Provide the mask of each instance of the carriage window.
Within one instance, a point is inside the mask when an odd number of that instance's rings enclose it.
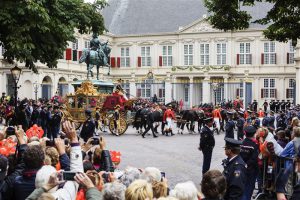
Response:
[[[94,97],[90,97],[89,100],[89,108],[95,108],[97,105],[97,99]]]
[[[78,96],[78,108],[84,108],[86,105],[85,97],[83,96]]]
[[[68,101],[70,109],[71,108],[75,108],[75,102],[74,97],[69,97]]]

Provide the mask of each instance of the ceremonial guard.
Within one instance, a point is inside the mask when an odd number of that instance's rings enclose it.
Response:
[[[225,129],[225,137],[232,138],[234,138],[234,132],[235,124],[233,120],[233,114],[235,113],[228,111],[227,112],[228,121],[226,122]]]
[[[282,100],[280,107],[281,111],[285,112],[286,109],[286,105],[285,100]]]
[[[264,104],[263,102],[264,112],[267,112],[268,104],[267,100],[265,100]]]
[[[237,127],[237,136],[238,140],[243,140],[244,136],[244,129],[243,131],[245,122],[244,116],[244,112],[242,111],[238,111],[238,117],[236,125]]]
[[[117,137],[118,136],[120,135],[118,134],[120,123],[119,125],[120,113],[120,105],[116,105],[114,109],[115,109],[114,114],[114,133]]]
[[[255,112],[257,112],[257,101],[255,99],[252,104],[252,110]]]
[[[222,121],[222,119],[219,107],[217,105],[214,110],[213,109],[212,114],[216,128],[217,132],[218,135],[220,131],[220,121]]]
[[[87,142],[88,139],[92,137],[93,137],[95,130],[95,123],[93,118],[92,117],[92,112],[89,110],[85,110],[86,120],[83,124],[80,134],[80,137],[83,138],[84,142]]]
[[[239,154],[240,152],[240,146],[242,143],[241,141],[235,140],[231,138],[225,138],[225,153],[227,157],[227,159],[223,160],[223,163],[224,169],[223,173],[226,179],[227,185],[226,194],[225,192],[224,200],[240,200],[242,197],[244,193],[245,189],[246,175],[245,177],[246,165],[245,163]]]
[[[28,116],[26,112],[26,109],[28,104],[25,102],[21,102],[20,106],[17,108],[19,108],[17,112],[16,110],[17,120],[17,125],[22,125],[22,129],[25,131],[27,131],[29,127],[29,120]]]
[[[40,111],[38,110],[39,108],[37,104],[35,102],[33,105],[33,110],[31,116],[31,121],[30,126],[34,125],[35,124],[39,126],[41,126],[40,119]]]
[[[51,130],[52,132],[51,128],[52,124],[52,114],[53,108],[50,104],[48,107],[48,109],[46,115],[46,119],[47,129],[46,127],[47,131],[47,136],[50,140],[51,138],[51,134],[52,136]]]
[[[275,111],[277,114],[280,110],[281,105],[280,100],[276,100],[278,101],[275,103]]]
[[[252,194],[255,187],[255,184],[258,173],[258,161],[257,161],[259,153],[259,150],[257,142],[254,137],[254,135],[256,132],[256,128],[253,126],[246,126],[244,130],[246,138],[245,138],[243,142],[242,142],[240,155],[247,166],[246,171],[246,176],[245,189],[244,194],[242,200],[251,200]]]
[[[290,100],[287,100],[286,105],[286,110],[289,110],[291,106],[291,104]]]
[[[100,120],[101,116],[100,111],[100,107],[96,107],[95,118],[95,123],[96,129],[99,129],[100,127]]]
[[[260,123],[260,127],[262,125],[262,121],[265,115],[264,110],[263,112],[262,108],[259,108],[258,115],[258,116]]]
[[[41,126],[44,131],[44,135],[47,135],[47,107],[46,105],[42,105],[41,108],[40,114]]]
[[[211,117],[204,119],[204,121],[205,125],[203,127],[200,132],[200,139],[199,150],[202,151],[203,155],[203,159],[202,174],[205,174],[210,168],[211,161],[213,149],[215,145],[215,141],[213,132],[211,129],[213,125],[214,121],[212,117]]]
[[[51,119],[51,136],[49,135],[51,137],[48,137],[50,140],[52,135],[52,139],[58,138],[56,137],[58,136],[60,129],[61,118],[62,119],[61,113],[58,106],[54,106],[53,109],[54,113]]]
[[[172,105],[169,105],[167,110],[165,112],[163,116],[163,123],[165,123],[165,129],[164,131],[167,137],[170,132],[171,136],[173,136],[174,135],[172,131],[172,120],[176,120],[174,112],[172,110]]]
[[[274,102],[273,98],[269,104],[270,106],[270,110],[274,112],[275,112],[275,100]]]

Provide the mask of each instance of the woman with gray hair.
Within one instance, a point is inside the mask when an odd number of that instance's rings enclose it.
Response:
[[[198,192],[196,188],[196,187],[193,182],[189,181],[188,182],[180,183],[177,184],[173,190],[171,190],[170,195],[172,197],[174,197],[178,199],[179,200],[198,200]]]
[[[161,174],[160,170],[154,167],[149,167],[145,168],[145,169],[141,175],[141,179],[145,180],[149,183],[151,183],[155,181],[157,181],[157,182],[161,181]]]
[[[127,187],[134,181],[140,178],[140,176],[141,172],[136,168],[132,167],[127,167],[125,170],[123,175],[121,176],[120,181],[122,183]]]
[[[107,183],[104,185],[103,194],[103,200],[124,200],[125,198],[125,194],[126,188],[123,184],[116,181],[111,183]]]

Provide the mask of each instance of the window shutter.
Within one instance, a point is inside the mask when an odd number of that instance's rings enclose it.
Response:
[[[77,51],[78,50],[74,50],[72,51],[73,59],[71,60],[76,61],[77,61],[78,56]]]
[[[274,89],[275,93],[275,99],[277,99],[277,89]]]
[[[78,59],[79,61],[82,55],[82,51],[78,51]]]
[[[115,57],[111,57],[110,60],[110,64],[113,69],[115,66]]]
[[[275,64],[277,64],[277,54],[275,52]]]
[[[287,53],[287,64],[291,64],[289,62],[289,53]]]
[[[237,65],[241,64],[240,63],[240,54],[237,54]]]
[[[163,89],[159,89],[159,98],[162,98],[163,97],[162,93],[163,95],[162,90]]]
[[[261,63],[263,66],[264,62],[264,53],[262,53],[261,56]]]
[[[162,66],[162,56],[159,56],[159,66]]]
[[[117,67],[120,68],[120,61],[121,63],[120,57],[117,57]]]
[[[141,97],[141,89],[137,89],[137,97]]]
[[[289,89],[286,89],[286,98],[289,98]]]
[[[138,57],[138,67],[141,67],[141,57]]]
[[[236,90],[236,96],[241,96],[239,95],[240,93],[240,89],[238,87]]]
[[[252,54],[250,54],[250,63],[252,66]]]
[[[71,48],[67,48],[66,51],[66,60],[71,60],[72,58],[72,49]]]
[[[264,98],[264,89],[261,89],[261,98]]]

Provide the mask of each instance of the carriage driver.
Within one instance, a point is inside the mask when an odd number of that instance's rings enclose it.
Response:
[[[165,112],[163,117],[163,121],[164,121],[166,125],[165,126],[165,133],[167,137],[168,135],[168,133],[170,133],[172,137],[174,135],[172,131],[172,119],[175,120],[176,120],[174,112],[172,110],[172,105],[169,105],[167,110]]]
[[[114,134],[117,136],[119,136],[118,132],[119,130],[120,122],[119,118],[120,120],[120,105],[116,105],[114,109],[115,109],[113,117],[114,123]]]

